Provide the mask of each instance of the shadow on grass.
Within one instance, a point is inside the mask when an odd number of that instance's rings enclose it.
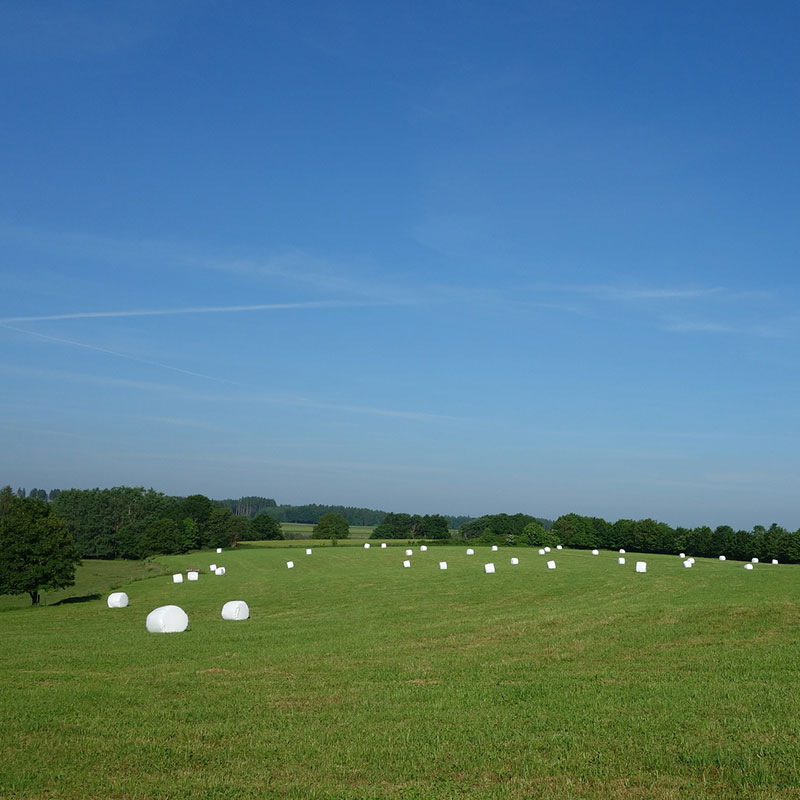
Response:
[[[100,599],[101,595],[99,592],[82,596],[74,596],[68,597],[53,603],[47,605],[56,606],[67,604],[89,602],[95,600]]]

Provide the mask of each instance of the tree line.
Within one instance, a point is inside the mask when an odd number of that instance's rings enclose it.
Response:
[[[708,526],[699,526],[694,528],[676,527],[649,518],[640,520],[621,519],[611,523],[601,518],[568,513],[554,521],[552,531],[565,546],[576,548],[626,549],[636,552],[674,554],[682,552],[699,557],[717,557],[722,555],[735,560],[776,559],[784,563],[800,563],[800,530],[791,532],[774,523],[768,527],[757,525],[751,530],[735,529],[727,525],[720,525],[713,529]]]
[[[283,538],[279,523],[262,513],[251,519],[235,515],[230,509],[215,506],[209,498],[199,494],[182,498],[169,496],[151,489],[124,486],[107,489],[73,489],[60,491],[50,504],[54,512],[66,525],[82,558],[117,558],[138,559],[157,554],[183,553],[189,550],[233,546],[239,541]]]
[[[229,509],[235,516],[243,516],[251,519],[264,512],[277,521],[308,524],[316,524],[327,513],[337,513],[344,517],[349,525],[364,526],[375,526],[383,522],[387,512],[370,508],[320,504],[293,505],[289,504],[277,504],[276,499],[259,496],[244,496],[237,499],[231,498],[210,501],[214,506]],[[55,489],[48,491],[35,488],[26,493],[24,487],[16,490],[17,497],[32,497],[53,502],[63,490]],[[474,518],[466,515],[446,515],[449,529],[457,529]]]

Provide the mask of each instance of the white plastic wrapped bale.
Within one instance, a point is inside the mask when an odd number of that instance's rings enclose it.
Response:
[[[556,563],[554,560],[546,561],[546,565],[548,569],[556,569]]]
[[[597,549],[593,549],[591,552],[591,554],[595,556],[599,555],[599,550]]]
[[[220,576],[225,575],[226,571],[226,567],[219,567],[218,566],[214,573],[216,576]]]
[[[551,552],[551,548],[548,546],[544,547],[545,553],[549,553]]]
[[[754,557],[754,558],[751,559],[751,563],[755,564],[759,563],[759,559]]]
[[[370,549],[371,546],[370,543],[366,542],[368,543],[364,543],[364,549]]]
[[[777,559],[772,559],[771,562],[772,565],[777,565],[779,563]]]
[[[172,633],[185,631],[188,626],[188,616],[182,608],[174,605],[167,605],[155,609],[149,613],[146,619],[146,628],[148,632],[155,633]]]
[[[518,565],[519,563],[519,559],[516,557],[512,557],[510,560],[511,565]]]
[[[428,549],[428,547],[424,545],[423,545],[419,548],[421,552],[426,552]]]
[[[191,570],[187,572],[187,579],[190,581],[197,581],[199,578],[199,572],[194,570]]]
[[[217,548],[216,551],[217,554],[221,554],[222,552],[222,548]]]
[[[498,546],[496,545],[492,545],[491,547],[491,551],[495,552],[498,551]]]
[[[626,563],[626,559],[623,557],[618,557],[618,564],[623,565]]]
[[[217,568],[217,566],[216,564],[212,564],[210,565],[209,566],[209,571],[214,573]]]
[[[646,573],[647,569],[647,563],[643,561],[637,561],[635,567],[635,571],[638,573]]]
[[[381,543],[381,549],[386,549],[387,547],[387,543],[383,542],[385,543]]]
[[[538,554],[541,555],[545,555],[545,550],[540,548],[539,550],[538,548]]]
[[[470,548],[469,547],[466,551],[466,555],[474,555],[474,549]]]
[[[407,556],[411,556],[413,553],[412,549],[406,549],[405,551],[405,555]]]
[[[403,563],[403,567],[406,568],[410,568],[411,564],[411,561],[409,560],[404,560]]]
[[[311,548],[307,548],[305,551],[306,556],[307,555],[311,555],[312,554],[312,550]]]
[[[223,606],[221,612],[222,619],[236,621],[245,620],[249,618],[249,608],[246,602],[242,601],[228,601]]]
[[[682,562],[684,567],[686,568],[690,568],[692,567],[694,562],[690,559],[687,559]]]
[[[182,583],[184,579],[182,573],[175,573],[177,574],[173,574],[172,579],[173,579],[173,583]]]
[[[625,554],[626,553],[625,549],[619,549],[619,553],[621,554]]]
[[[720,555],[719,558],[720,561],[724,561],[726,560],[726,556],[724,555]]]
[[[441,570],[445,570],[448,568],[446,560],[441,562],[439,562],[439,569]]]
[[[291,569],[294,568],[294,562],[292,561],[287,561],[286,564],[287,568]]]
[[[484,568],[486,573],[488,574],[495,573],[495,565],[492,563],[486,563]]]
[[[129,606],[129,600],[128,595],[124,592],[115,592],[110,594],[107,599],[107,604],[109,608],[123,608]]]
[[[680,554],[679,552],[679,558],[683,559],[687,558],[686,557],[685,553],[681,552]]]
[[[687,559],[693,566],[695,563],[695,558],[693,557],[691,557]]]
[[[557,545],[556,548],[556,550],[561,551],[563,549],[562,545]]]
[[[752,563],[750,563],[744,565],[744,569],[749,570],[753,570],[754,568],[754,567]]]

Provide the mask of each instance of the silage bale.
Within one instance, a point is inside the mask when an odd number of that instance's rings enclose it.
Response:
[[[557,545],[556,548],[556,550],[561,551],[563,549],[562,545]]]
[[[187,571],[187,579],[190,581],[197,581],[199,578],[199,572],[196,570],[191,570]]]
[[[491,551],[495,552],[498,551],[498,546],[496,545],[492,545],[491,547]]]
[[[221,554],[222,552],[222,548],[220,547],[215,549],[217,554]]]
[[[429,548],[425,545],[421,545],[419,549],[420,549],[421,552],[426,552],[428,549]]]
[[[638,573],[646,573],[647,569],[647,563],[643,561],[637,561],[635,567],[635,571]]]
[[[470,548],[469,547],[466,551],[466,555],[474,555],[474,549]]]
[[[307,555],[311,555],[312,553],[312,549],[310,548],[306,548],[305,553]]]
[[[744,565],[744,569],[749,570],[753,570],[754,568],[753,564],[752,563],[748,563]]]
[[[484,567],[486,573],[488,574],[495,573],[495,565],[492,563],[486,563]]]
[[[412,556],[413,554],[413,550],[411,549],[406,549],[405,551],[405,555],[408,556]]]
[[[720,561],[724,561],[726,560],[726,556],[724,555],[720,555],[719,558]]]
[[[168,633],[181,632],[185,631],[188,626],[188,616],[183,609],[174,605],[167,605],[155,609],[149,613],[146,619],[146,628],[148,632],[155,633]]]
[[[556,569],[556,563],[554,560],[546,561],[546,565],[548,569]]]
[[[212,564],[210,565],[209,566],[209,571],[211,572],[215,572],[217,565],[216,564]]]
[[[623,557],[618,557],[618,564],[623,565],[626,563],[626,559]]]
[[[539,548],[541,549],[538,549],[538,554],[541,555],[545,555],[545,551],[543,548]]]
[[[547,546],[544,549],[546,554],[551,552],[551,547]]]
[[[439,569],[441,570],[445,570],[449,567],[447,567],[447,563],[446,561],[442,561],[440,562],[439,563]]]
[[[624,555],[626,553],[625,549],[619,549],[619,553]]]
[[[387,548],[387,544],[384,542],[380,544],[382,550]]]
[[[221,612],[222,619],[236,621],[249,619],[249,608],[246,602],[242,601],[228,601],[223,606]]]
[[[225,575],[226,571],[225,567],[219,567],[218,566],[214,573],[216,576],[220,576]]]
[[[406,568],[410,568],[411,564],[411,561],[409,560],[404,560],[403,563],[403,567]]]
[[[759,559],[757,558],[752,558],[751,561],[751,563],[755,564],[759,563]]]
[[[367,542],[363,544],[364,549],[370,549],[371,546],[370,543]]]
[[[595,556],[599,555],[599,550],[597,549],[593,549],[591,552],[591,554]]]
[[[287,561],[286,564],[287,568],[290,569],[294,568],[294,562],[292,561]]]
[[[175,573],[177,574],[173,574],[172,579],[173,579],[173,583],[182,583],[184,579],[182,573]]]
[[[516,557],[512,557],[510,560],[511,565],[518,565],[519,563],[519,559]]]
[[[682,562],[684,567],[686,568],[690,568],[692,567],[694,562],[690,559],[687,559]]]
[[[107,604],[109,608],[123,608],[129,606],[129,600],[128,595],[124,592],[115,592],[110,594],[107,599]]]
[[[777,565],[779,563],[777,559],[772,559],[771,562],[772,565]]]

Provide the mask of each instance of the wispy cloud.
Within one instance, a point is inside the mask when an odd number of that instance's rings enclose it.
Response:
[[[140,357],[103,347],[61,337],[56,337],[0,323],[0,327],[42,340],[81,348],[152,366],[154,366],[190,376],[233,385],[243,385],[238,382],[223,378],[180,368],[175,366]]]
[[[347,413],[403,419],[422,422],[467,422],[467,418],[425,412],[334,403],[327,402],[319,399],[285,393],[281,394],[272,394],[258,391],[255,387],[245,387],[257,390],[246,394],[218,396],[201,396],[195,391],[183,387],[155,382],[119,378],[11,365],[0,365],[0,372],[29,376],[35,379],[50,380],[61,382],[86,383],[117,388],[134,389],[144,391],[168,393],[185,396],[194,400],[200,399],[209,402],[242,402],[256,405],[261,404],[282,405],[311,408]]]
[[[182,427],[186,427],[207,430],[220,430],[220,429],[204,421],[182,418],[154,416],[138,415],[133,418],[143,421]]]
[[[730,291],[723,287],[649,287],[606,284],[568,284],[566,285],[541,285],[530,287],[534,290],[547,293],[581,295],[600,300],[621,302],[643,300],[667,300],[700,299],[712,297],[722,297]]]
[[[226,306],[208,306],[156,309],[122,310],[77,312],[32,316],[24,316],[0,318],[1,324],[78,319],[144,317],[194,314],[251,312],[273,310],[309,309],[324,308],[344,308],[364,305],[364,303],[339,301],[330,300],[288,303],[278,303]]]

